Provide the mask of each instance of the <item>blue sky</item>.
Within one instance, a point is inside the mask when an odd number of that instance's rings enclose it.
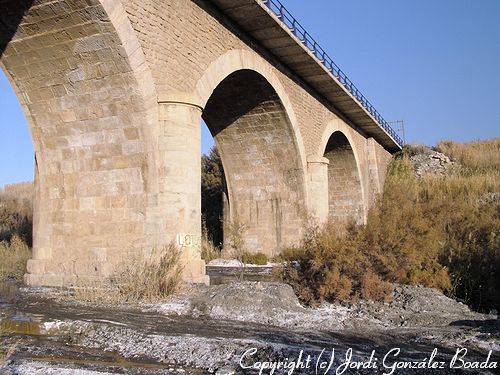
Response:
[[[467,0],[348,0],[283,0],[284,4],[316,39],[370,100],[387,120],[405,120],[407,140],[432,145],[442,139],[466,141],[500,136],[500,1],[496,0],[471,1]],[[4,74],[0,72],[0,187],[6,183],[33,179],[33,151],[30,134],[21,108]],[[209,132],[202,128],[202,148],[205,153],[213,143]]]

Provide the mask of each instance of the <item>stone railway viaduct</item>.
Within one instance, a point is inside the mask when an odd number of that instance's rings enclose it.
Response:
[[[206,282],[204,264],[197,249],[200,233],[200,120],[205,119],[223,160],[227,182],[231,218],[246,225],[245,248],[274,255],[283,246],[299,240],[306,219],[353,218],[360,222],[382,187],[390,154],[400,148],[400,143],[336,72],[325,66],[324,59],[302,42],[294,27],[286,27],[287,18],[270,8],[267,0],[0,0],[0,64],[15,90],[28,119],[35,151],[35,198],[33,258],[28,263],[25,281],[31,285],[65,285],[101,281],[112,274],[114,266],[128,256],[175,241],[182,247],[186,281]]]

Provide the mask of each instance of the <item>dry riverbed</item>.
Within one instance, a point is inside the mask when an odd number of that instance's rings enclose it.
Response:
[[[449,362],[459,348],[466,348],[468,361],[484,362],[491,350],[490,361],[499,361],[499,322],[496,315],[479,314],[431,289],[405,286],[397,288],[392,302],[387,304],[363,302],[347,305],[326,304],[317,308],[305,308],[301,306],[291,288],[279,283],[245,282],[233,284],[190,288],[162,303],[113,306],[80,303],[68,297],[68,292],[59,290],[4,287],[0,292],[1,348],[12,348],[1,369],[0,374],[150,374],[259,373],[251,369],[243,370],[240,365],[251,366],[260,361],[296,360],[303,349],[303,358],[310,356],[312,366],[293,373],[315,374],[315,365],[331,359],[331,350],[336,349],[329,374],[343,364],[351,347],[354,359],[367,363],[373,350],[380,359],[394,348],[401,348],[397,361],[415,363],[428,359],[433,350],[437,350],[436,362]],[[427,369],[395,370],[394,374],[421,373],[437,374],[462,373],[461,369]],[[380,362],[377,370],[371,368],[348,370],[343,373],[375,374],[384,372]],[[496,373],[494,369],[473,369],[465,373]]]

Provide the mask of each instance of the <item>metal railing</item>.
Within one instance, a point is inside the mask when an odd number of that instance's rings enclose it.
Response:
[[[366,98],[319,44],[314,39],[300,24],[283,5],[279,0],[261,0],[264,5],[275,14],[280,21],[299,39],[302,43],[332,74],[361,104],[375,119],[380,126],[394,139],[399,146],[403,146],[404,142],[401,138]]]

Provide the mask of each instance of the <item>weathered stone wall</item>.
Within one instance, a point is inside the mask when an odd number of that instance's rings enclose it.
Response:
[[[107,277],[126,252],[138,252],[176,240],[186,253],[187,280],[204,281],[204,266],[195,250],[200,231],[200,118],[205,116],[220,148],[229,183],[231,214],[246,222],[250,229],[246,239],[250,250],[273,254],[283,245],[300,239],[303,220],[308,212],[324,219],[327,214],[328,170],[324,155],[330,135],[339,130],[349,142],[359,174],[358,184],[364,213],[380,190],[389,153],[341,119],[333,110],[287,70],[236,29],[205,0],[46,0],[28,1],[1,0],[0,63],[8,75],[25,110],[32,132],[37,163],[36,184],[34,255],[28,266],[27,282],[31,284],[60,285]],[[238,80],[224,80],[235,72],[234,78],[244,69],[248,72]]]
[[[0,4],[2,23],[13,28],[2,28],[1,63],[15,89],[28,117],[37,161],[34,247],[32,260],[28,264],[28,283],[57,285],[76,282],[79,277],[101,278],[110,274],[112,264],[122,257],[124,251],[147,243],[145,229],[145,182],[148,167],[143,126],[148,123],[145,96],[130,61],[130,55],[116,31],[107,12],[98,1],[47,1],[23,2],[29,9],[25,15],[18,1],[3,0]]]

